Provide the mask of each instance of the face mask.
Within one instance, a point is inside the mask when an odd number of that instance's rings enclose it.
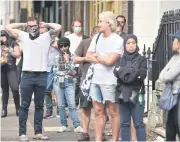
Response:
[[[30,27],[30,25],[27,29],[27,30],[29,34],[30,39],[32,39],[32,40],[38,37],[39,37],[40,33],[39,31],[39,27],[37,26]]]
[[[81,27],[75,27],[74,30],[75,33],[80,33],[82,29]]]

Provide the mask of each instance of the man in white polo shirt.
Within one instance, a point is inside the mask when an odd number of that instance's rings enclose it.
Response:
[[[42,131],[43,110],[45,91],[46,91],[47,79],[47,69],[48,53],[52,39],[54,39],[61,29],[61,25],[53,23],[47,23],[41,22],[40,24],[38,19],[34,17],[29,17],[27,23],[16,23],[10,24],[6,26],[6,30],[14,36],[14,37],[19,39],[21,44],[23,55],[23,64],[21,81],[20,85],[21,91],[21,105],[19,111],[19,136],[20,141],[27,141],[28,139],[26,135],[26,124],[28,116],[28,112],[33,92],[34,92],[35,113],[34,116],[34,126],[35,134],[34,139],[42,140],[46,140],[49,139],[48,137],[43,135]],[[51,28],[48,32],[41,34],[40,33],[39,28],[42,27],[46,27]],[[21,31],[18,29],[21,27],[25,27],[23,26],[27,27],[27,32]]]

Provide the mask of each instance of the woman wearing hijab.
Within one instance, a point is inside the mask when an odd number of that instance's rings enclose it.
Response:
[[[137,37],[134,35],[127,35],[124,40],[124,54],[117,62],[114,71],[114,73],[117,78],[116,96],[119,101],[120,121],[121,137],[122,141],[130,141],[131,139],[130,129],[131,123],[131,117],[133,118],[134,126],[136,130],[137,140],[140,141],[145,141],[146,139],[146,134],[144,125],[143,120],[144,109],[145,103],[144,96],[145,92],[144,85],[144,79],[146,78],[147,72],[147,62],[146,58],[140,55],[139,52],[139,48],[137,44]]]

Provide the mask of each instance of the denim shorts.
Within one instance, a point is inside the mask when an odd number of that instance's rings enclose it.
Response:
[[[116,100],[115,93],[116,89],[116,85],[110,85],[98,84],[94,84],[92,83],[90,87],[90,95],[93,100],[98,102],[101,103],[106,103],[104,102],[109,101],[113,103],[117,102]]]

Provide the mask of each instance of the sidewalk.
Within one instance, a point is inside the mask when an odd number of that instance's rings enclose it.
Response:
[[[57,133],[58,128],[59,130],[60,124],[60,120],[56,116],[50,119],[44,119],[43,122],[43,128],[44,134],[48,136],[50,139],[50,141],[77,141],[77,139],[79,135],[79,133],[74,133],[73,131],[73,127],[71,119],[68,116],[68,122],[69,126],[68,128],[68,132],[62,133]],[[18,118],[15,114],[15,110],[14,105],[12,102],[12,101],[11,97],[9,100],[8,111],[8,115],[6,118],[2,118],[1,121],[1,141],[19,141],[18,130],[19,132]],[[34,102],[32,102],[30,107],[29,110],[29,114],[27,124],[27,135],[30,141],[33,141],[34,131],[33,125],[34,111]],[[92,116],[92,120],[90,126],[90,131],[91,141],[93,141],[95,140],[93,128],[93,113]],[[78,116],[81,122],[81,113],[79,109],[78,112]],[[110,128],[109,122],[106,126],[107,130],[107,132]],[[56,115],[56,111],[55,108],[57,107],[54,107],[54,115]]]

